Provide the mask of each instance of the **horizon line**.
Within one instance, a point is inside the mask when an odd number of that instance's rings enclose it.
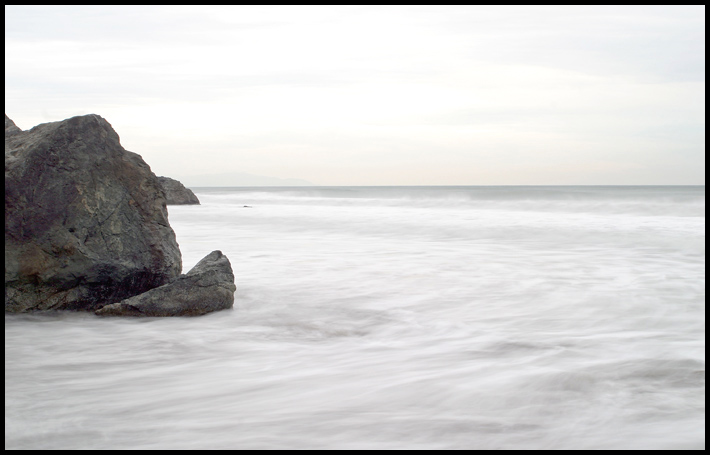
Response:
[[[625,186],[634,187],[657,186],[705,186],[704,182],[703,184],[449,184],[415,184],[393,185],[363,185],[359,184],[335,185],[319,185],[315,184],[311,185],[221,185],[209,186],[201,185],[191,186],[194,188],[303,188],[320,187],[324,188],[333,187],[470,187],[515,186],[539,186],[543,187],[562,186],[568,186],[587,187],[591,186],[602,187],[612,187]]]

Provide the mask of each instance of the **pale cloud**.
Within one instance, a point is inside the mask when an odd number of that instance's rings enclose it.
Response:
[[[496,7],[296,6],[84,7],[6,7],[6,112],[22,128],[86,113],[98,113],[111,122],[127,149],[140,153],[157,173],[176,177],[230,171],[306,179],[322,184],[704,184],[704,7]]]

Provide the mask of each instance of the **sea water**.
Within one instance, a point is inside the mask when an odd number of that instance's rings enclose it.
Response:
[[[5,449],[704,449],[705,441],[705,187],[374,187],[196,188],[200,206],[169,206],[169,218],[182,251],[184,273],[212,250],[221,250],[231,260],[237,288],[234,309],[188,318],[102,318],[83,313],[15,314],[5,316]]]

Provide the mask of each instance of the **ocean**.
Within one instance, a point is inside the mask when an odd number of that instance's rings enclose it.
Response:
[[[454,187],[310,187],[194,188],[200,206],[168,206],[169,218],[182,252],[184,273],[212,250],[221,250],[231,260],[237,288],[234,309],[188,318],[100,318],[87,313],[9,314],[5,316],[5,449],[532,449],[705,449],[705,186],[458,186]]]

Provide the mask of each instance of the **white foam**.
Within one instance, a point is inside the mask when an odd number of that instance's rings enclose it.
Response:
[[[532,198],[524,191],[475,198],[465,189],[339,189],[196,191],[202,206],[169,206],[169,214],[183,253],[185,271],[215,248],[229,256],[237,281],[235,309],[196,318],[146,319],[98,319],[88,314],[6,315],[6,448],[448,449],[663,449],[704,447],[704,190],[663,191],[575,189],[586,196],[553,188]]]

